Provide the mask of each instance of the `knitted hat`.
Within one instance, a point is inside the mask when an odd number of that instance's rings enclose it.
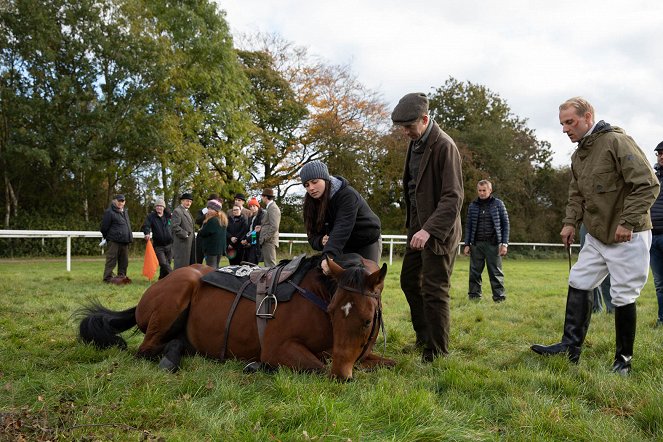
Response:
[[[663,150],[663,142],[662,142],[658,144],[654,150],[656,151],[660,151]]]
[[[307,181],[315,179],[323,179],[329,181],[330,177],[327,166],[323,163],[319,161],[313,161],[308,163],[303,166],[300,172],[300,176],[302,184],[305,184]]]
[[[248,206],[255,206],[259,207],[260,205],[257,198],[254,197],[250,199],[248,203]]]
[[[391,115],[392,123],[399,125],[406,125],[411,124],[418,120],[419,118],[428,113],[428,99],[424,93],[410,93],[401,98],[401,99],[394,109]]]
[[[166,207],[164,199],[158,198],[155,203],[155,207],[157,206],[161,206],[165,208]]]
[[[222,207],[221,203],[217,200],[213,199],[215,200],[209,200],[207,203],[207,208],[213,210],[218,211],[216,212],[221,212],[222,208]]]

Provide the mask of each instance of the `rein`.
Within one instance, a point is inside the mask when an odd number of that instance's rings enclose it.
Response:
[[[372,326],[369,338],[363,348],[361,353],[355,362],[359,361],[364,356],[368,349],[372,340],[377,337],[377,334],[381,328],[383,336],[383,358],[386,353],[386,334],[384,324],[382,317],[381,300],[379,293],[366,291],[344,285],[338,287],[347,291],[360,294],[378,300],[378,306],[376,309],[372,323]]]

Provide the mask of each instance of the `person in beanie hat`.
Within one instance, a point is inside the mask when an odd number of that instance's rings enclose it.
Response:
[[[204,255],[202,249],[201,239],[199,235],[200,234],[196,234],[195,243],[195,262],[201,264],[204,262]],[[206,205],[198,210],[195,219],[195,223],[199,231],[202,226],[205,219],[205,216],[208,210]],[[223,201],[217,193],[212,193],[207,197],[207,201],[216,200],[223,205]]]
[[[105,266],[103,276],[103,281],[107,283],[122,284],[127,284],[132,282],[127,276],[127,272],[129,260],[129,245],[133,240],[133,236],[128,212],[125,206],[125,196],[122,194],[116,194],[103,215],[100,227],[103,239],[106,240],[107,248]],[[117,263],[118,271],[117,277],[113,275],[113,271]]]
[[[460,218],[464,195],[461,158],[457,147],[453,141],[428,114],[428,99],[424,93],[408,93],[400,100],[391,114],[392,123],[399,127],[410,140],[407,152],[402,183],[406,207],[407,242],[400,278],[401,287],[410,307],[412,324],[416,335],[416,346],[422,349],[422,362],[432,362],[436,357],[447,355],[450,323],[450,289],[451,277],[462,232]]]
[[[188,192],[184,192],[180,198],[180,205],[173,210],[173,214],[171,219],[171,223],[173,236],[173,247],[174,269],[187,266],[191,263],[192,246],[194,243],[194,221],[189,209],[192,203],[193,195]]]
[[[226,229],[228,224],[228,220],[222,209],[221,201],[214,199],[208,201],[206,206],[207,210],[202,226],[198,234],[200,241],[206,264],[211,267],[218,268],[221,257],[225,253],[226,247]]]
[[[636,300],[648,278],[650,251],[652,240],[650,209],[659,194],[660,184],[649,165],[645,155],[631,138],[621,129],[602,121],[595,122],[594,107],[582,97],[572,97],[559,106],[559,120],[563,131],[577,147],[571,158],[571,178],[565,216],[560,234],[563,244],[568,248],[573,243],[576,229],[582,222],[587,229],[584,246],[569,273],[565,317],[561,341],[551,345],[533,344],[530,349],[540,355],[566,355],[571,363],[578,363],[591,318],[594,290],[609,273],[611,281],[610,293],[614,307],[616,350],[611,371],[623,375],[630,373],[636,332]]]
[[[262,256],[266,267],[274,267],[276,264],[276,249],[279,245],[279,230],[281,217],[281,213],[280,209],[274,200],[275,196],[274,190],[270,188],[263,189],[261,197],[263,204],[265,204],[265,210],[262,221],[260,232],[259,244],[261,248]]]
[[[356,253],[379,264],[381,256],[381,225],[380,220],[371,209],[363,197],[341,176],[330,176],[326,164],[319,161],[313,161],[304,165],[300,171],[300,179],[306,191],[303,208],[304,220],[309,243],[314,250],[321,251],[324,256],[335,258],[347,253]],[[327,262],[322,260],[323,271],[327,272]]]
[[[650,250],[650,265],[654,279],[654,283],[658,305],[656,327],[663,327],[663,192],[660,192],[656,200],[651,208],[652,236],[652,242]],[[661,142],[654,149],[656,155],[657,161],[654,167],[655,173],[660,183],[663,182],[663,142]]]
[[[152,240],[155,253],[160,267],[159,279],[166,277],[172,270],[171,262],[172,260],[172,247],[173,239],[171,223],[171,214],[166,207],[165,200],[161,198],[156,200],[155,204],[155,208],[146,218],[142,229],[145,236],[145,241]]]

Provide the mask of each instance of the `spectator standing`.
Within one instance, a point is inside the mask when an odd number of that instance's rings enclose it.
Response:
[[[242,262],[244,253],[244,248],[240,241],[245,238],[248,231],[248,227],[247,220],[242,215],[242,208],[239,206],[234,206],[231,210],[232,215],[228,220],[227,235],[227,253],[230,265],[237,265]]]
[[[252,214],[250,210],[244,207],[245,202],[246,204],[246,199],[245,195],[241,193],[236,193],[234,199],[233,207],[236,206],[240,207],[242,216],[248,224],[248,219]],[[232,217],[232,207],[227,211],[227,215],[229,219]]]
[[[173,240],[171,222],[171,213],[167,210],[164,199],[158,199],[155,204],[155,209],[147,217],[143,225],[143,231],[146,241],[152,240],[156,256],[159,263],[160,270],[159,279],[166,277],[172,270],[171,262],[172,260],[172,246]]]
[[[194,222],[192,216],[189,211],[193,198],[192,193],[184,192],[180,198],[180,205],[174,209],[171,221],[173,237],[173,247],[174,269],[190,265],[191,260],[192,246],[194,238]]]
[[[107,283],[113,282],[120,284],[130,283],[132,281],[127,277],[127,273],[129,258],[129,245],[133,240],[133,236],[128,212],[125,206],[125,196],[122,194],[116,194],[103,215],[100,228],[103,238],[107,243],[106,257],[103,277],[103,281]],[[118,270],[117,277],[114,277],[113,271],[117,263]]]
[[[263,217],[260,233],[259,243],[264,261],[265,267],[272,267],[276,265],[276,248],[280,245],[278,244],[279,236],[279,229],[281,217],[281,212],[274,199],[275,197],[274,190],[270,188],[263,189],[261,197],[263,204],[265,204],[265,213]]]
[[[248,209],[252,212],[252,216],[249,219],[248,234],[241,242],[244,247],[244,256],[243,261],[258,264],[261,260],[261,250],[259,244],[260,230],[264,211],[261,209],[257,198],[250,198],[248,205]]]
[[[650,263],[653,276],[658,305],[658,311],[656,323],[656,327],[663,327],[663,192],[661,192],[653,205],[651,209],[652,233],[652,242],[650,252]],[[655,151],[657,159],[657,163],[654,167],[656,176],[660,182],[663,181],[663,141],[656,146]]]
[[[649,271],[649,251],[652,240],[650,210],[659,193],[660,185],[644,154],[633,140],[621,129],[602,121],[595,123],[593,106],[583,98],[573,97],[559,106],[559,119],[563,129],[572,142],[579,143],[571,159],[571,179],[563,229],[560,233],[563,244],[570,248],[575,235],[575,229],[583,222],[587,228],[586,242],[570,272],[562,341],[549,346],[534,344],[531,349],[541,355],[566,354],[571,362],[578,363],[592,313],[593,289],[610,273],[612,302],[615,307],[615,325],[616,349],[612,371],[621,374],[628,374],[631,370],[634,343],[636,332],[636,301],[647,279]]]
[[[201,238],[201,245],[205,258],[206,264],[211,267],[218,268],[221,256],[225,253],[226,245],[226,229],[228,222],[227,216],[223,213],[220,201],[216,200],[209,200],[206,206],[207,210],[199,234]]]
[[[422,362],[432,362],[436,357],[448,354],[450,319],[450,298],[449,293],[452,273],[458,246],[462,234],[460,218],[463,200],[462,164],[460,154],[454,142],[428,114],[428,99],[424,93],[409,93],[401,99],[391,114],[393,123],[401,127],[404,133],[410,140],[404,167],[403,184],[406,212],[407,241],[400,280],[402,289],[410,307],[412,323],[416,334],[416,345],[423,347]]]
[[[478,197],[468,205],[465,233],[465,241],[464,254],[470,257],[469,288],[468,293],[469,299],[482,299],[482,273],[485,265],[488,272],[492,293],[493,302],[501,302],[507,299],[504,284],[504,274],[502,268],[502,257],[507,254],[510,228],[508,214],[503,202],[492,195],[492,183],[486,179],[478,182],[477,189]]]
[[[195,245],[196,243],[195,251],[196,255],[195,260],[196,263],[203,263],[204,258],[204,254],[202,248],[201,239],[199,235],[196,235]],[[208,210],[206,205],[198,211],[196,215],[195,222],[199,231],[205,219],[205,216]],[[216,193],[211,193],[207,199],[208,202],[212,200],[216,200],[222,204],[223,202]]]
[[[300,178],[306,190],[303,209],[304,221],[309,243],[314,250],[322,251],[322,254],[334,258],[346,253],[355,253],[379,263],[381,255],[381,221],[370,208],[362,196],[342,177],[330,176],[326,164],[319,161],[313,161],[304,165],[300,172]],[[323,261],[323,270],[327,273],[325,269],[326,261]]]

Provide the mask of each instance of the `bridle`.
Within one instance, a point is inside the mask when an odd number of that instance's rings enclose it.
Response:
[[[370,345],[374,338],[377,338],[378,329],[381,329],[383,336],[383,358],[386,353],[386,334],[382,317],[381,298],[381,294],[376,291],[370,291],[362,290],[344,285],[339,285],[338,287],[349,292],[360,294],[377,300],[378,304],[372,321],[371,331],[368,339],[364,345],[360,354],[354,363],[362,359],[368,350]]]

